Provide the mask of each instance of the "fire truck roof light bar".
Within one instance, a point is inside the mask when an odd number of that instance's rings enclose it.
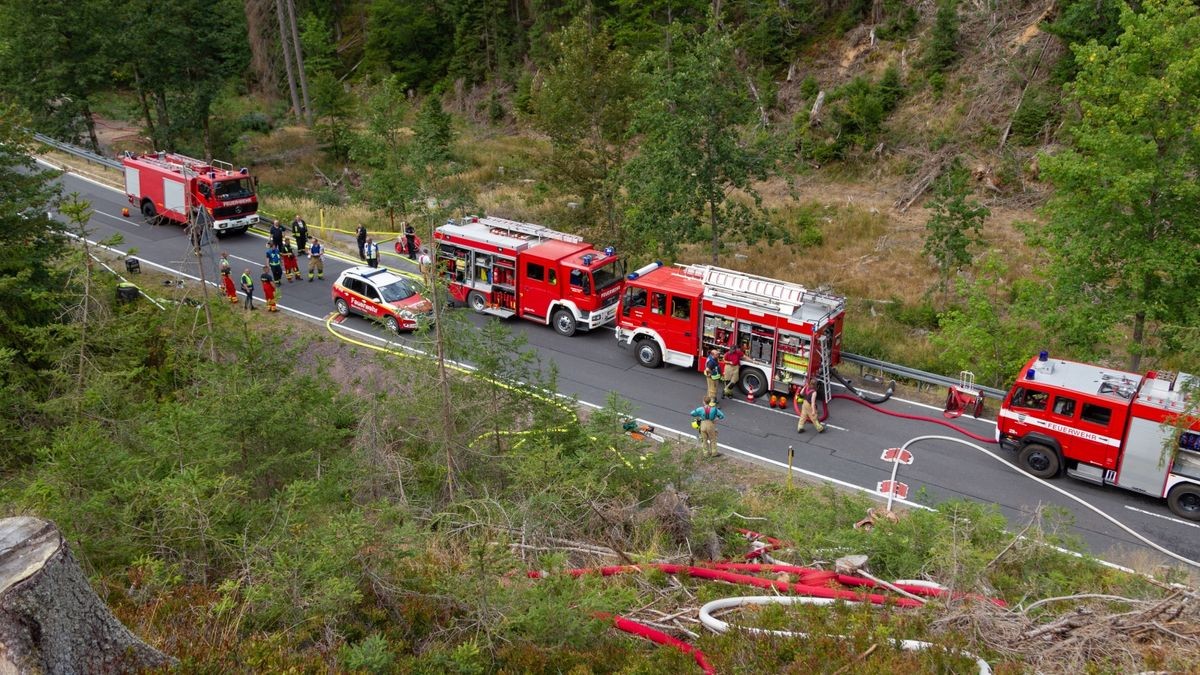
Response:
[[[580,236],[557,231],[543,226],[497,217],[488,216],[468,219],[470,221],[477,222],[491,228],[495,228],[544,239],[554,239],[570,243],[581,243],[585,240]]]

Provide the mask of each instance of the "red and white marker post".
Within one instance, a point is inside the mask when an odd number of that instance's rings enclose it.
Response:
[[[889,480],[881,481],[877,484],[877,491],[888,498],[886,508],[890,513],[893,500],[897,498],[903,500],[907,498],[910,486],[896,480],[899,464],[912,465],[914,457],[911,452],[903,448],[888,448],[882,453],[881,460],[893,463],[893,469]]]

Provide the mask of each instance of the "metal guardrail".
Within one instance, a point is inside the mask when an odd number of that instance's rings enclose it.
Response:
[[[101,156],[73,145],[62,142],[39,133],[34,133],[33,136],[37,141],[60,151],[100,165],[119,170],[123,168],[121,163],[115,159]]]
[[[925,383],[949,387],[961,384],[958,379],[919,370],[866,357],[842,352],[841,361],[858,365],[861,367],[872,368],[891,374]],[[976,385],[976,387],[985,397],[1003,401],[1008,392],[995,388]]]

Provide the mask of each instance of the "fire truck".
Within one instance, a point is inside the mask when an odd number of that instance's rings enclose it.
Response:
[[[1190,391],[1197,382],[1192,375],[1155,371],[1142,375],[1052,358],[1044,351],[1027,363],[998,412],[997,439],[1004,448],[1017,451],[1019,466],[1040,478],[1053,478],[1064,470],[1068,476],[1101,485],[1112,485],[1166,500],[1172,512],[1189,520],[1200,521],[1200,426],[1191,407]]]
[[[708,265],[664,266],[658,261],[629,274],[620,306],[616,335],[621,346],[632,346],[637,363],[653,369],[665,363],[704,370],[704,356],[714,347],[722,353],[738,343],[744,351],[738,383],[743,392],[756,398],[768,392],[791,393],[806,381],[820,382],[826,402],[831,395],[829,384],[830,370],[840,362],[842,331],[845,309],[844,298],[812,291],[802,286]]]
[[[624,265],[611,246],[599,252],[579,237],[533,224],[494,217],[472,216],[444,224],[435,230],[437,271],[446,279],[452,297],[477,312],[507,318],[514,315],[551,326],[559,333],[568,337],[580,330],[594,329],[614,321],[624,274]]]
[[[127,152],[122,158],[125,174],[125,190],[130,204],[152,224],[170,221],[187,225],[195,209],[201,208],[213,219],[215,233],[244,232],[258,221],[255,181],[246,168],[235,171],[230,163],[217,160],[207,162],[175,153],[164,152],[137,154]]]

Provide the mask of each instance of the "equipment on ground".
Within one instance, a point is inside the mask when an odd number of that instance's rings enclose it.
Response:
[[[969,411],[976,419],[982,414],[984,401],[981,390],[976,387],[974,372],[964,370],[960,372],[959,383],[949,387],[943,416],[948,419],[956,418]]]
[[[203,209],[213,220],[212,228],[218,235],[233,232],[243,232],[258,222],[256,188],[256,182],[245,167],[235,171],[230,163],[217,160],[208,162],[179,154],[161,152],[137,154],[126,152],[121,159],[125,172],[125,191],[130,204],[151,224],[161,224],[167,221],[187,225],[194,208]]]
[[[1067,475],[1100,485],[1111,485],[1166,500],[1172,512],[1183,518],[1200,522],[1200,420],[1196,417],[1192,390],[1200,381],[1188,374],[1152,370],[1144,376],[1097,366],[1050,358],[1044,351],[1028,362],[1002,404],[998,415],[997,438],[1002,447],[1018,451],[1018,465],[1039,478],[1053,478],[1065,470]]]
[[[471,216],[456,221],[452,220],[436,229],[436,271],[447,281],[451,297],[480,313],[506,318],[514,315],[551,326],[559,333],[569,337],[579,330],[594,329],[614,321],[624,274],[624,265],[611,246],[599,251],[575,235],[560,232],[537,225],[500,218]]]
[[[637,362],[648,368],[666,363],[703,370],[706,355],[714,348],[721,354],[737,344],[744,350],[737,383],[750,401],[774,393],[787,399],[806,381],[815,382],[827,402],[831,394],[830,369],[840,362],[845,299],[811,290],[799,285],[708,265],[666,267],[656,261],[629,275],[619,308],[616,335],[621,346],[632,345]]]

